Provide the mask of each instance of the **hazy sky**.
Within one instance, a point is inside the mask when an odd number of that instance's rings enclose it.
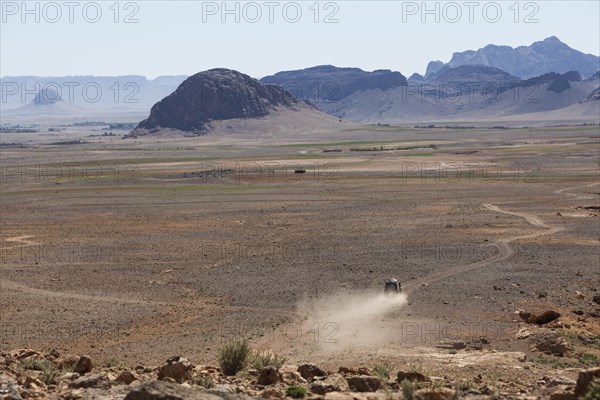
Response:
[[[225,67],[239,70],[255,77],[261,77],[275,72],[324,64],[359,67],[366,70],[383,69],[397,70],[408,76],[414,72],[424,73],[427,63],[432,60],[449,61],[453,52],[479,48],[491,43],[514,46],[527,45],[553,35],[575,49],[596,55],[600,54],[600,1],[497,1],[426,2],[425,6],[431,13],[425,14],[422,2],[380,1],[297,1],[227,2],[183,1],[103,1],[93,2],[85,1],[27,2],[25,11],[21,1],[1,0],[2,19],[0,37],[0,76],[19,75],[63,76],[68,75],[187,75],[215,67]],[[223,13],[225,7],[232,13]]]

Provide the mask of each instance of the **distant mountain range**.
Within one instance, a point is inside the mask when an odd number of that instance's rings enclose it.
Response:
[[[411,82],[406,86],[385,91],[375,90],[356,92],[340,101],[318,104],[320,109],[339,118],[361,123],[449,122],[523,120],[542,122],[565,120],[572,122],[600,122],[600,103],[596,94],[600,83],[599,79],[583,80],[577,70],[562,74],[550,73],[524,80],[493,67],[473,65],[464,65],[456,68],[446,69],[437,79],[427,82]]]
[[[443,73],[445,69],[454,68],[463,65],[483,65],[498,68],[520,78],[528,78],[541,75],[549,72],[564,73],[570,71],[577,71],[584,77],[589,77],[600,69],[600,58],[595,55],[583,53],[568,46],[556,37],[552,36],[542,41],[536,42],[529,46],[522,46],[514,48],[508,46],[488,45],[476,51],[471,50],[454,53],[452,59],[447,63],[437,61],[429,62],[424,79],[431,80]]]
[[[382,69],[370,72],[355,68],[342,68],[330,65],[317,66],[299,70],[283,71],[260,79],[260,83],[244,84],[235,71],[198,75],[210,78],[201,85],[182,84],[187,76],[163,76],[150,81],[142,76],[97,77],[91,76],[47,77],[5,77],[0,79],[2,121],[21,121],[26,119],[71,117],[81,119],[121,117],[133,121],[148,117],[144,128],[151,129],[155,126],[164,126],[161,110],[170,115],[171,127],[202,131],[211,120],[234,118],[255,118],[259,115],[220,115],[217,104],[191,95],[196,91],[204,91],[204,95],[226,92],[228,87],[237,92],[243,87],[248,88],[237,95],[258,97],[247,104],[237,99],[243,110],[270,109],[269,101],[261,95],[263,87],[278,87],[279,92],[288,93],[296,99],[310,102],[319,109],[340,119],[362,123],[399,123],[421,121],[441,121],[485,119],[527,115],[549,120],[552,116],[538,114],[561,110],[583,121],[596,121],[600,119],[597,90],[600,82],[600,57],[575,51],[554,36],[528,46],[516,47],[489,45],[479,50],[456,53],[448,63],[436,61],[430,63],[424,76],[414,73],[408,80],[401,72]],[[184,91],[187,101],[177,102],[179,108],[187,104],[181,115],[182,122],[177,125],[170,98]],[[213,85],[211,94],[206,91],[206,85]]]
[[[8,76],[0,78],[0,94],[2,101],[1,105],[3,111],[15,109],[29,105],[40,92],[48,93],[53,92],[57,94],[66,105],[73,105],[90,112],[99,111],[134,111],[147,112],[154,103],[174,91],[187,76],[163,76],[149,81],[146,77],[135,75],[110,77],[106,76],[76,76],[54,77],[19,76]]]

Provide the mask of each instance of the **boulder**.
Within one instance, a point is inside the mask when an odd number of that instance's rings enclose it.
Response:
[[[557,375],[550,380],[548,381],[547,386],[553,387],[554,386],[559,386],[563,385],[570,386],[575,386],[576,382],[576,381],[567,377],[559,375]]]
[[[332,392],[344,392],[351,391],[347,381],[342,375],[338,374],[333,374],[322,380],[316,380],[311,383],[310,388],[311,392],[321,395]]]
[[[124,398],[124,400],[218,400],[223,399],[216,395],[208,393],[205,391],[200,391],[185,387],[178,384],[162,381],[149,381],[138,385],[131,389]]]
[[[415,392],[416,398],[420,400],[452,400],[456,398],[456,393],[454,390],[447,388],[429,388],[425,389],[420,389]]]
[[[4,375],[0,374],[0,395],[2,400],[23,400],[18,391],[16,383],[8,377]]]
[[[549,354],[562,356],[569,350],[569,342],[562,336],[556,332],[548,329],[543,329],[529,336],[528,340],[530,341],[532,350],[537,350]]]
[[[593,296],[592,300],[597,304],[600,304],[600,295],[597,295]]]
[[[282,380],[282,378],[279,372],[274,366],[268,366],[261,369],[257,381],[257,385],[272,385]]]
[[[22,349],[17,351],[14,358],[18,360],[22,360],[26,359],[30,357],[34,357],[39,359],[43,359],[44,358],[41,353],[38,352],[34,350],[28,349]]]
[[[543,325],[553,321],[557,319],[561,316],[561,314],[557,312],[552,310],[549,310],[539,315],[534,315],[529,318],[527,322],[531,324]]]
[[[550,394],[549,400],[574,400],[576,399],[575,395],[572,390],[568,390],[567,388],[562,388]]]
[[[261,392],[261,398],[268,399],[282,399],[286,397],[286,395],[284,391],[280,389],[279,389],[271,387],[267,388]]]
[[[418,382],[424,382],[428,381],[428,378],[424,375],[418,372],[406,372],[400,371],[397,375],[397,382],[400,383],[405,380],[409,381]]]
[[[463,341],[443,340],[435,347],[439,348],[453,350],[459,350],[464,349],[468,346]]]
[[[115,380],[126,384],[130,384],[138,379],[131,371],[127,370],[122,370],[117,376]]]
[[[596,367],[598,368],[593,368],[580,371],[578,377],[575,389],[575,396],[580,397],[585,395],[589,389],[591,384],[595,379],[600,380],[600,367]]]
[[[124,398],[124,400],[224,400],[251,400],[252,398],[243,394],[223,393],[217,395],[204,390],[198,390],[175,383],[163,381],[147,381],[133,387]]]
[[[527,327],[524,327],[520,329],[519,330],[516,334],[516,338],[519,339],[525,339],[529,337],[535,333],[535,331],[534,330]]]
[[[314,364],[306,363],[308,364],[303,364],[299,366],[297,370],[303,378],[310,382],[316,377],[321,376],[327,376],[327,373]]]
[[[78,373],[74,372],[67,372],[62,375],[61,376],[59,380],[67,380],[72,381],[80,377],[80,376]]]
[[[222,396],[231,394],[235,394],[237,392],[236,387],[236,386],[229,384],[217,384],[212,388],[208,389],[208,392],[215,395]]]
[[[96,374],[91,375],[83,376],[69,383],[69,387],[77,389],[84,388],[84,389],[91,388],[108,388],[111,386],[110,379],[104,375]]]
[[[45,387],[45,385],[43,382],[36,378],[31,376],[27,376],[23,384],[26,387],[36,389]]]
[[[81,375],[83,375],[87,373],[92,371],[93,367],[92,359],[88,356],[84,355],[80,357],[75,365],[74,370]]]
[[[360,375],[358,376],[352,376],[347,378],[347,381],[351,389],[358,392],[374,392],[378,390],[381,386],[381,381],[376,377],[369,376],[365,375]]]
[[[158,374],[158,380],[164,380],[168,378],[174,379],[177,383],[182,383],[187,380],[191,377],[191,372],[194,368],[194,365],[187,359],[179,356],[175,356],[168,359],[163,366],[159,367]]]

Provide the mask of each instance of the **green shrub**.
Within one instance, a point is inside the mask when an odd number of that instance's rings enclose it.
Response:
[[[61,375],[62,375],[63,371],[59,370],[53,363],[47,365],[47,367],[42,370],[42,373],[39,378],[46,386],[50,385],[57,384]]]
[[[255,369],[259,370],[263,368],[268,366],[272,366],[279,370],[283,365],[287,359],[280,355],[276,354],[269,350],[260,350],[258,351],[253,351],[250,357],[250,365]]]
[[[414,400],[416,399],[415,395],[415,391],[419,388],[418,383],[407,380],[403,380],[401,383],[401,389],[403,396],[405,400]]]
[[[247,366],[251,352],[251,348],[247,340],[243,339],[244,340],[236,340],[226,343],[220,351],[219,358],[219,364],[223,373],[228,376],[232,376],[236,374]]]
[[[293,398],[303,398],[305,397],[307,393],[307,389],[305,387],[297,385],[292,385],[294,386],[289,386],[286,390],[286,395]]]
[[[49,361],[44,359],[40,359],[32,357],[25,359],[22,363],[22,368],[30,370],[43,371],[48,368],[49,368],[52,363]]]
[[[390,373],[391,369],[390,365],[389,365],[385,363],[383,364],[376,364],[372,369],[374,374],[382,381],[387,381],[390,377]]]

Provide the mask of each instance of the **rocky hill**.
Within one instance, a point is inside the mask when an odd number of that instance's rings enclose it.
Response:
[[[274,75],[261,78],[261,83],[275,84],[285,88],[298,98],[310,101],[316,104],[325,101],[338,101],[358,91],[363,91],[375,89],[386,90],[406,85],[406,79],[401,73],[388,70],[377,70],[369,73],[358,68],[341,68],[329,65],[323,65],[300,70],[280,72]]]
[[[514,48],[508,46],[488,45],[476,51],[470,50],[455,53],[450,61],[445,64],[439,61],[431,62],[428,66],[426,76],[427,80],[432,80],[439,76],[444,67],[455,68],[462,65],[485,65],[501,69],[512,75],[522,78],[528,78],[541,75],[550,72],[564,73],[570,71],[578,71],[583,77],[588,77],[598,71],[600,61],[600,57],[590,54],[586,54],[571,48],[556,37],[552,36],[542,41],[536,42],[529,46],[522,46]]]
[[[265,85],[247,75],[228,69],[212,69],[194,75],[185,80],[174,92],[157,103],[152,108],[148,118],[140,122],[134,133],[138,135],[144,134],[144,130],[154,130],[162,128],[169,128],[187,132],[204,133],[208,131],[212,121],[236,119],[250,119],[264,117],[280,109],[292,109],[309,106],[295,98],[288,92],[280,87],[273,85]]]
[[[26,118],[33,115],[37,118],[63,117],[76,114],[81,113],[82,109],[63,98],[60,92],[50,86],[46,86],[36,93],[35,97],[28,103],[18,108],[2,111],[3,120],[9,120],[13,117],[20,118]]]
[[[62,96],[53,89],[49,87],[46,87],[38,92],[34,98],[31,103],[37,105],[45,105],[54,104],[59,102],[63,102]]]

